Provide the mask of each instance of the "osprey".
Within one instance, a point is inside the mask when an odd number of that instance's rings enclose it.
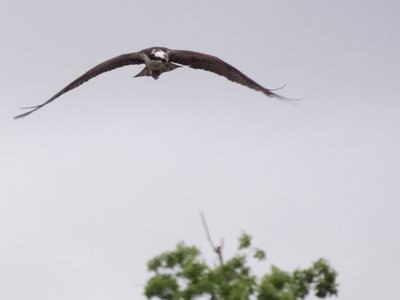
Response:
[[[25,107],[22,109],[30,109],[28,112],[15,116],[15,119],[24,117],[28,115],[53,101],[59,97],[98,75],[114,69],[129,65],[134,65],[145,64],[145,68],[134,77],[149,76],[158,79],[161,74],[165,72],[171,71],[184,65],[194,69],[200,69],[212,72],[225,77],[230,80],[261,92],[268,96],[284,99],[288,99],[277,94],[255,82],[237,69],[219,58],[214,56],[197,52],[184,50],[174,50],[163,47],[152,47],[137,52],[120,55],[103,62],[94,67],[73,81],[45,102],[39,105],[31,107]]]

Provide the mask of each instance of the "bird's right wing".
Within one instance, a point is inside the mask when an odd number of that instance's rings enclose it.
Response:
[[[23,109],[30,109],[29,111],[19,115],[15,116],[14,119],[22,118],[28,115],[46,105],[53,101],[62,95],[81,85],[87,81],[105,72],[110,71],[114,69],[129,65],[141,64],[144,63],[139,52],[134,52],[136,53],[123,54],[103,62],[94,67],[73,81],[49,99],[45,102],[39,105],[31,107],[27,107]]]

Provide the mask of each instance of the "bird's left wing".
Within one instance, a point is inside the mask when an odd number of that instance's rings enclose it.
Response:
[[[103,62],[94,67],[73,81],[49,99],[45,102],[39,105],[31,107],[27,107],[23,109],[30,109],[28,112],[15,116],[14,119],[22,118],[28,115],[46,105],[53,101],[65,93],[66,93],[79,86],[89,80],[105,72],[110,71],[114,69],[129,65],[142,64],[143,61],[138,51],[134,53],[123,54]]]
[[[262,86],[253,80],[231,65],[221,59],[217,57],[202,53],[192,51],[184,50],[168,50],[169,61],[188,66],[195,69],[200,69],[212,72],[224,77],[236,83],[241,84],[257,91],[260,91],[269,96],[276,97],[282,99],[288,99],[281,96]]]

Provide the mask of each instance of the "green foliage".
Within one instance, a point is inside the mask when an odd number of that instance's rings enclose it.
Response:
[[[254,255],[253,256],[260,261],[264,260],[266,259],[266,255],[264,250],[260,249],[255,249]]]
[[[274,265],[271,269],[271,273],[264,276],[259,287],[259,294],[258,299],[288,299],[304,299],[309,293],[313,289],[317,297],[322,298],[338,294],[336,279],[337,274],[329,265],[327,261],[322,258],[312,264],[310,268],[302,270],[299,269],[290,274],[281,270]]]
[[[243,234],[239,237],[239,249],[245,249],[249,247],[250,247],[251,243],[251,236],[245,233],[241,233]]]
[[[239,238],[237,254],[218,266],[209,266],[201,256],[200,250],[193,246],[187,246],[183,243],[179,243],[174,250],[165,252],[149,261],[148,269],[152,274],[145,287],[144,295],[148,298],[158,298],[164,300],[189,300],[201,296],[205,299],[216,300],[248,300],[252,299],[263,300],[289,300],[304,299],[312,290],[317,297],[322,298],[337,295],[336,273],[329,265],[327,261],[322,258],[313,263],[310,268],[296,270],[292,273],[284,271],[273,265],[271,271],[259,278],[254,275],[249,265],[249,259],[254,258],[259,261],[263,260],[267,257],[263,250],[256,248],[251,248],[251,236],[244,233]]]

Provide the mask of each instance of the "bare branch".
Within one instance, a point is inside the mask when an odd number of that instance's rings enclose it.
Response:
[[[207,239],[209,242],[213,250],[218,256],[219,261],[222,266],[223,262],[222,249],[223,247],[223,240],[222,238],[220,245],[216,247],[212,240],[211,236],[206,220],[203,212],[200,212],[201,217],[204,229],[205,229]]]

